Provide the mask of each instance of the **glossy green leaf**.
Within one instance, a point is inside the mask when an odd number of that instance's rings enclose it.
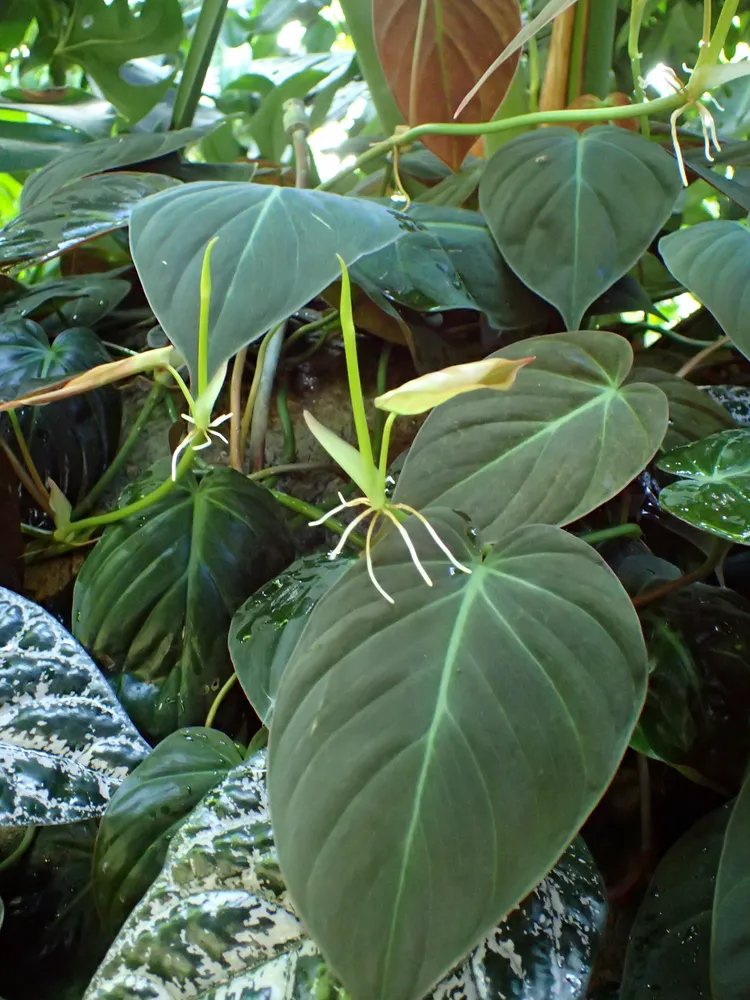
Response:
[[[570,524],[619,493],[647,464],[660,445],[667,427],[667,400],[659,388],[642,383],[623,384],[633,363],[631,347],[623,338],[600,330],[526,339],[494,355],[512,360],[535,355],[536,360],[521,370],[510,392],[476,391],[442,405],[431,414],[414,440],[396,488],[395,499],[420,509],[435,503],[464,511],[490,540],[523,523]]]
[[[0,825],[15,826],[62,824],[99,815],[124,777],[148,752],[148,746],[134,728],[90,658],[53,617],[28,600],[8,590],[0,589]]]
[[[717,433],[706,439],[673,449],[657,462],[659,468],[678,477],[678,481],[662,489],[659,495],[659,502],[662,508],[684,521],[727,540],[750,544],[750,429],[738,428]]]
[[[187,361],[193,375],[196,370],[200,272],[206,243],[213,237],[219,237],[211,256],[212,306],[209,324],[209,364],[210,374],[242,348],[306,304],[340,276],[339,255],[347,266],[363,256],[391,243],[403,233],[395,214],[379,205],[320,192],[252,184],[202,182],[146,200],[134,211],[129,234],[133,256],[148,299],[163,329]]]
[[[161,988],[184,993],[198,989],[206,1000],[221,1000],[229,996],[263,996],[268,1000],[311,1000],[320,995],[343,1000],[344,995],[294,914],[278,870],[265,793],[265,755],[263,751],[233,770],[218,789],[210,792],[175,835],[163,871],[125,925],[86,994],[86,1000],[150,1000]],[[577,839],[550,874],[503,924],[494,929],[480,946],[436,988],[428,1000],[501,1000],[519,990],[536,990],[548,1000],[578,1000],[583,996],[604,917],[602,884],[586,846]]]
[[[165,133],[141,133],[125,134],[88,143],[84,148],[72,150],[59,157],[55,163],[33,175],[24,186],[22,194],[22,208],[27,209],[54,194],[70,183],[101,172],[131,167],[169,155],[205,137],[210,130],[203,128],[189,128]]]
[[[122,67],[131,60],[156,55],[176,55],[184,36],[179,0],[146,0],[137,11],[131,9],[127,0],[77,0],[72,12],[70,24],[56,51],[57,56],[82,67],[97,84],[106,98],[132,123],[141,119],[163,98],[171,84],[174,74],[170,74],[160,83],[149,86],[135,86],[123,79]]]
[[[99,479],[115,455],[118,446],[122,419],[122,397],[113,387],[103,387],[82,395],[43,407],[22,409],[19,418],[33,461],[43,481],[50,477],[73,504],[79,502]],[[5,323],[0,318],[0,400],[14,399],[48,382],[54,382],[66,376],[80,373],[112,360],[99,339],[91,330],[80,328],[66,329],[52,341],[38,324],[28,320],[18,320]],[[17,447],[8,418],[4,417],[0,422],[0,432],[16,451]]]
[[[709,393],[698,388],[691,383],[670,373],[655,369],[635,367],[630,378],[635,382],[645,382],[659,387],[666,394],[669,404],[669,426],[662,447],[668,449],[696,441],[718,432],[734,428],[736,424],[729,412],[712,398]]]
[[[669,850],[658,866],[632,928],[627,951],[620,996],[622,1000],[653,1000],[655,995],[664,1000],[709,1000],[712,996],[709,980],[709,955],[712,912],[717,871],[728,815],[726,807],[703,818]]]
[[[186,476],[169,494],[137,517],[109,527],[85,563],[76,581],[73,612],[74,634],[107,669],[123,704],[141,730],[156,740],[181,727],[202,724],[220,687],[233,671],[225,641],[232,615],[248,596],[288,566],[294,552],[286,524],[268,492],[231,469],[214,469],[198,480]],[[158,467],[122,496],[122,504],[150,491],[169,474],[168,467]]]
[[[229,650],[241,685],[248,699],[263,723],[269,726],[279,680],[316,604],[347,569],[352,560],[344,557],[331,561],[326,553],[302,557],[278,577],[253,594],[234,615],[229,634]]]
[[[132,283],[116,275],[121,275],[123,268],[108,274],[75,275],[38,283],[26,290],[2,310],[0,325],[6,320],[20,320],[32,315],[44,306],[49,313],[55,307],[71,327],[90,327],[118,306],[130,290]]]
[[[645,650],[635,610],[616,578],[591,547],[557,528],[535,524],[505,535],[501,544],[481,554],[473,545],[475,533],[458,514],[427,511],[434,528],[454,555],[473,570],[469,576],[451,566],[415,517],[404,523],[434,587],[424,585],[398,532],[392,531],[373,548],[374,573],[396,604],[388,604],[373,589],[364,560],[358,560],[318,604],[279,685],[270,740],[269,793],[281,868],[301,917],[351,995],[361,998],[419,999],[545,876],[582,824],[616,771],[646,694]]]
[[[750,285],[746,279],[750,269],[750,232],[743,223],[717,220],[679,230],[663,238],[659,244],[659,250],[667,267],[677,280],[709,309],[733,343],[746,357],[750,357],[750,339],[746,319],[750,306]]]
[[[101,821],[93,859],[94,891],[98,911],[112,931],[116,932],[160,872],[170,842],[186,817],[207,792],[219,784],[231,769],[242,762],[243,756],[232,740],[218,731],[198,727],[179,730],[164,739],[126,779],[113,796]]]
[[[750,992],[750,873],[750,779],[746,779],[732,809],[719,864],[714,901],[711,947],[711,983],[713,1000],[744,1000]]]
[[[64,153],[71,144],[85,143],[88,137],[79,132],[50,125],[31,124],[26,122],[8,121],[0,119],[0,172],[11,172],[32,170],[43,167]]]
[[[575,330],[589,305],[635,265],[670,216],[681,185],[675,161],[662,148],[625,129],[599,125],[580,134],[571,128],[552,127],[529,133],[505,144],[489,161],[479,185],[480,206],[504,259],[525,284],[554,305],[561,313],[569,330]]]
[[[90,93],[68,87],[43,90],[29,90],[14,88],[0,92],[0,111],[19,111],[25,114],[29,113],[57,124],[75,129],[95,138],[110,136],[116,117],[116,111],[109,102],[92,97]]]
[[[501,256],[480,213],[446,207],[413,203],[407,214],[416,223],[397,242],[360,260],[351,270],[351,278],[378,302],[373,289],[389,300],[419,311],[438,311],[452,309],[474,309],[484,313],[492,324],[500,328],[524,328],[551,310],[518,280]]]
[[[131,212],[135,204],[152,194],[174,187],[180,182],[158,174],[118,172],[91,177],[71,183],[63,189],[23,211],[0,231],[0,265],[5,267],[45,262],[81,244],[128,225]]]

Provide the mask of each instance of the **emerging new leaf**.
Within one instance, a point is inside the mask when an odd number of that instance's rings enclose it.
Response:
[[[535,359],[531,357],[516,360],[494,357],[475,362],[453,366],[421,376],[377,397],[374,402],[377,408],[401,415],[415,415],[423,413],[463,393],[479,389],[508,390],[513,385],[519,370]]]
[[[366,496],[373,500],[377,497],[380,490],[377,473],[377,468],[366,460],[358,450],[323,425],[309,411],[304,411],[304,418],[309,430],[324,449],[347,474]]]

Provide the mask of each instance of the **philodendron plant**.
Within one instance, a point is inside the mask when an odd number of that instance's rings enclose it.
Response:
[[[14,4],[0,41],[19,86],[0,94],[0,166],[20,191],[18,211],[0,233],[0,598],[0,992],[6,1000],[504,1000],[582,1000],[587,997],[736,1000],[750,996],[750,658],[750,599],[744,546],[750,544],[748,374],[750,14],[736,1],[342,0],[336,5],[257,2],[247,16],[222,0],[186,6],[187,44],[178,0],[37,0]],[[335,175],[321,180],[312,137],[351,89],[369,94]],[[32,571],[53,558],[75,566],[72,604],[57,594],[53,616],[23,595],[39,576],[19,574],[20,559]],[[270,39],[294,15],[332,51],[285,57]],[[247,45],[250,70],[205,101],[212,57]],[[163,55],[175,73],[136,87],[131,60]],[[54,87],[44,99],[24,86],[44,65]],[[625,955],[611,942],[637,911]],[[331,370],[346,389],[324,405]],[[152,437],[149,462],[137,457],[147,429]],[[358,62],[336,40],[346,29]]]

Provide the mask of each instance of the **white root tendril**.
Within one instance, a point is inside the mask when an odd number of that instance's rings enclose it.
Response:
[[[394,512],[402,511],[416,517],[425,528],[436,545],[457,569],[466,574],[471,574],[472,570],[457,560],[424,515],[407,504],[387,504],[382,507],[375,508],[367,497],[359,497],[348,501],[339,493],[339,504],[320,518],[309,523],[311,527],[321,526],[337,514],[346,509],[361,506],[366,508],[357,514],[344,530],[336,546],[330,553],[330,559],[338,558],[354,529],[369,517],[372,518],[367,529],[365,545],[366,565],[370,579],[377,591],[391,604],[396,603],[378,581],[374,569],[372,558],[372,540],[378,523],[383,516],[392,522],[404,542],[412,562],[427,586],[432,587],[434,584],[421,561],[413,542],[406,529]]]
[[[678,137],[677,125],[680,118],[689,108],[694,107],[698,113],[703,131],[705,157],[709,162],[714,163],[713,150],[720,153],[721,147],[717,134],[715,122],[711,113],[701,100],[689,98],[685,104],[677,108],[670,117],[670,127],[673,146],[682,182],[686,188],[689,184],[684,159]],[[686,88],[672,69],[665,66],[662,70],[662,77],[664,84],[676,94],[686,92]],[[711,98],[713,102],[721,111],[721,106]],[[688,73],[690,68],[683,66]]]
[[[181,414],[182,418],[194,427],[186,435],[174,451],[171,464],[171,477],[173,481],[177,481],[177,469],[180,456],[190,447],[195,451],[203,450],[211,446],[215,439],[228,445],[228,440],[225,435],[217,430],[218,427],[232,418],[232,413],[219,416],[204,427],[195,426],[195,419],[189,414]],[[201,437],[205,440],[196,445],[194,441]]]

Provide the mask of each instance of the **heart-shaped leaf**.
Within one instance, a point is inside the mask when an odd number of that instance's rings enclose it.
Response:
[[[314,1000],[324,994],[332,1000],[344,1000],[345,995],[294,914],[278,870],[265,793],[265,755],[263,751],[231,771],[220,787],[209,793],[174,836],[165,867],[122,930],[86,994],[86,1000],[145,1000],[162,988],[180,992],[201,989],[206,997],[261,994],[268,1000]],[[466,960],[438,985],[428,1000],[480,995],[500,1000],[520,987],[551,1000],[580,1000],[584,995],[604,917],[603,885],[585,844],[577,838],[551,872],[508,919],[490,933]]]
[[[90,658],[53,617],[31,602],[8,590],[0,589],[0,826],[51,825],[69,823],[101,814],[112,794],[130,770],[148,754],[149,747],[134,728]]]
[[[667,1000],[705,1000],[712,995],[709,979],[709,954],[712,912],[717,869],[729,812],[725,806],[701,820],[670,849],[659,864],[633,925],[627,951],[620,996],[622,1000],[652,1000],[655,994]]]
[[[477,391],[441,405],[429,416],[412,445],[395,491],[395,499],[421,509],[435,503],[464,511],[491,540],[523,523],[567,524],[580,518],[616,495],[644,468],[659,447],[667,427],[668,407],[665,395],[656,387],[640,383],[623,384],[632,363],[632,350],[623,337],[601,331],[585,332],[530,338],[497,353],[496,357],[511,359],[533,356],[537,359],[521,370],[510,392]]]
[[[0,267],[45,262],[76,246],[128,225],[131,211],[136,203],[150,195],[174,187],[180,183],[171,178],[157,174],[117,172],[90,177],[74,182],[22,212],[0,231]]]
[[[186,360],[192,373],[196,373],[200,275],[206,243],[217,236],[211,259],[212,297],[209,325],[209,375],[242,348],[309,302],[340,275],[339,255],[348,266],[361,257],[391,243],[402,234],[402,225],[393,213],[379,205],[320,192],[245,183],[198,182],[178,191],[166,192],[141,204],[133,215],[130,229],[131,251],[146,293],[161,326]]]
[[[425,587],[398,532],[393,531],[373,548],[374,574],[396,603],[390,605],[375,595],[364,560],[358,560],[318,604],[279,685],[271,730],[269,788],[274,827],[282,870],[299,913],[347,990],[355,997],[418,1000],[546,875],[601,796],[618,765],[642,705],[646,686],[645,648],[633,606],[614,575],[591,547],[557,528],[535,524],[505,535],[501,544],[483,554],[470,544],[475,532],[455,513],[429,514],[435,531],[472,574],[457,573],[416,517],[403,524],[435,586]]]
[[[73,617],[75,635],[112,674],[119,697],[143,732],[159,740],[180,727],[203,723],[219,688],[233,671],[225,641],[232,616],[246,598],[288,566],[294,552],[286,524],[269,493],[231,469],[214,469],[197,481],[187,476],[165,497],[138,516],[108,528],[82,568],[75,585]],[[122,497],[123,504],[157,486],[169,472],[159,467]]]
[[[498,52],[506,48],[521,28],[521,12],[517,0],[373,0],[374,36],[382,68],[399,108],[410,126],[433,122],[451,122],[458,105],[492,63]],[[466,107],[458,119],[461,124],[490,121],[511,86],[521,53],[508,60]],[[422,142],[453,170],[458,170],[475,141],[476,136],[424,136]]]
[[[97,909],[112,932],[116,932],[160,872],[170,842],[186,817],[207,792],[219,784],[231,769],[242,762],[244,756],[227,736],[214,730],[195,727],[177,731],[163,740],[125,780],[115,793],[101,821],[93,859],[94,891]]]
[[[727,409],[714,400],[709,393],[700,389],[684,379],[658,369],[635,367],[630,378],[635,382],[645,382],[659,387],[666,394],[669,404],[669,426],[662,447],[669,449],[705,438],[712,434],[731,429],[737,425]]]
[[[283,573],[250,597],[233,616],[229,636],[229,650],[241,685],[248,699],[263,723],[269,727],[279,680],[316,604],[346,570],[351,560],[344,557],[331,561],[327,554],[316,554],[299,559]]]
[[[52,164],[34,174],[24,185],[22,193],[22,208],[26,210],[54,194],[70,183],[94,174],[133,166],[168,155],[204,138],[213,129],[199,128],[190,128],[163,133],[144,133],[124,134],[87,143],[84,147],[67,151]]]
[[[503,257],[520,279],[560,311],[569,330],[577,329],[588,306],[639,260],[672,212],[681,184],[675,161],[662,149],[641,136],[613,126],[600,126],[579,133],[567,127],[551,127],[528,133],[503,145],[488,162],[479,185],[480,206]]]
[[[714,901],[711,946],[711,996],[716,1000],[744,1000],[750,990],[750,925],[747,920],[750,909],[750,778],[747,778],[734,804],[727,828],[718,869]]]
[[[678,518],[715,535],[735,542],[750,543],[750,429],[738,428],[720,432],[700,441],[673,449],[659,460],[657,467],[680,478],[677,482],[662,489],[659,495],[659,505]]]
[[[697,298],[708,308],[733,343],[746,357],[750,357],[750,337],[746,320],[750,306],[750,286],[747,277],[750,272],[750,232],[743,223],[717,220],[681,229],[663,238],[659,244],[659,250],[669,271]]]

